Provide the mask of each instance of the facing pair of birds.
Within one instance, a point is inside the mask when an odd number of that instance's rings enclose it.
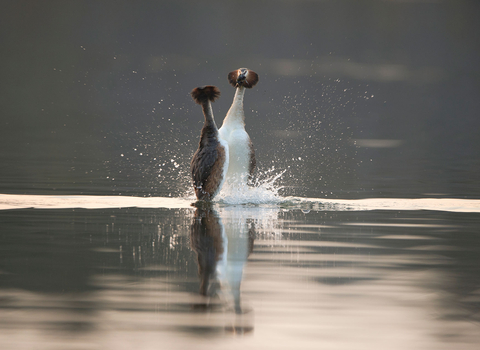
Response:
[[[256,164],[253,146],[249,136],[245,130],[245,119],[243,105],[244,92],[246,88],[252,88],[258,81],[258,75],[254,72],[245,68],[241,68],[228,74],[229,83],[236,88],[234,99],[220,129],[216,126],[213,114],[211,102],[215,101],[220,95],[219,89],[214,86],[199,87],[192,90],[191,95],[195,102],[202,106],[205,122],[202,129],[198,148],[191,161],[191,171],[195,193],[198,200],[212,200],[220,191],[225,181],[232,183],[246,184],[249,178],[253,173]]]

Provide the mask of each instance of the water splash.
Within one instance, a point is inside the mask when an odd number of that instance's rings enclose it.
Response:
[[[280,202],[284,199],[279,194],[279,192],[283,187],[276,184],[277,180],[279,180],[285,172],[285,170],[278,173],[275,172],[275,168],[273,167],[264,172],[261,172],[251,185],[248,185],[233,181],[229,184],[225,184],[220,193],[215,200],[220,204],[234,205],[239,204],[251,204],[255,205],[264,204],[275,204]]]

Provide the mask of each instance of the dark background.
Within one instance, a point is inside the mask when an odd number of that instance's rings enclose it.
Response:
[[[183,196],[189,188],[189,161],[196,147],[204,116],[188,95],[195,86],[210,84],[220,87],[222,97],[213,107],[219,126],[231,103],[234,91],[225,78],[230,71],[245,66],[259,73],[260,83],[246,94],[245,103],[247,129],[256,147],[260,177],[287,169],[282,178],[283,194],[313,197],[419,197],[428,196],[480,198],[479,171],[480,47],[479,3],[475,1],[356,0],[320,1],[2,1],[0,16],[1,60],[0,79],[0,193],[63,194],[113,194]]]

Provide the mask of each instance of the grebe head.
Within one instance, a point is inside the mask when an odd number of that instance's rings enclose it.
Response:
[[[196,88],[191,91],[191,95],[194,100],[196,103],[201,105],[206,102],[209,101],[214,102],[220,95],[220,91],[216,86],[212,86],[208,85],[207,86],[199,87]]]
[[[246,68],[240,68],[234,71],[233,71],[228,74],[228,80],[231,85],[235,87],[240,87],[251,88],[256,85],[259,79],[257,73]]]

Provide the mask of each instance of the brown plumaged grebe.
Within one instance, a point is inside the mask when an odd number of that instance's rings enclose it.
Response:
[[[251,88],[256,85],[259,79],[256,73],[246,68],[240,68],[228,74],[229,83],[236,88],[236,90],[233,102],[223,122],[222,126],[219,130],[220,137],[228,143],[229,149],[229,165],[227,173],[227,183],[247,184],[248,179],[252,176],[256,165],[255,154],[252,142],[248,134],[245,130],[245,118],[243,106],[244,93],[247,88]]]
[[[214,119],[211,103],[219,97],[220,93],[219,89],[214,86],[205,86],[193,89],[191,95],[195,102],[202,106],[205,122],[201,132],[200,140],[198,148],[193,157],[191,163],[191,171],[195,193],[198,200],[212,200],[218,193],[221,189],[225,180],[229,162],[229,152],[228,143],[223,140],[220,136],[216,125]]]

